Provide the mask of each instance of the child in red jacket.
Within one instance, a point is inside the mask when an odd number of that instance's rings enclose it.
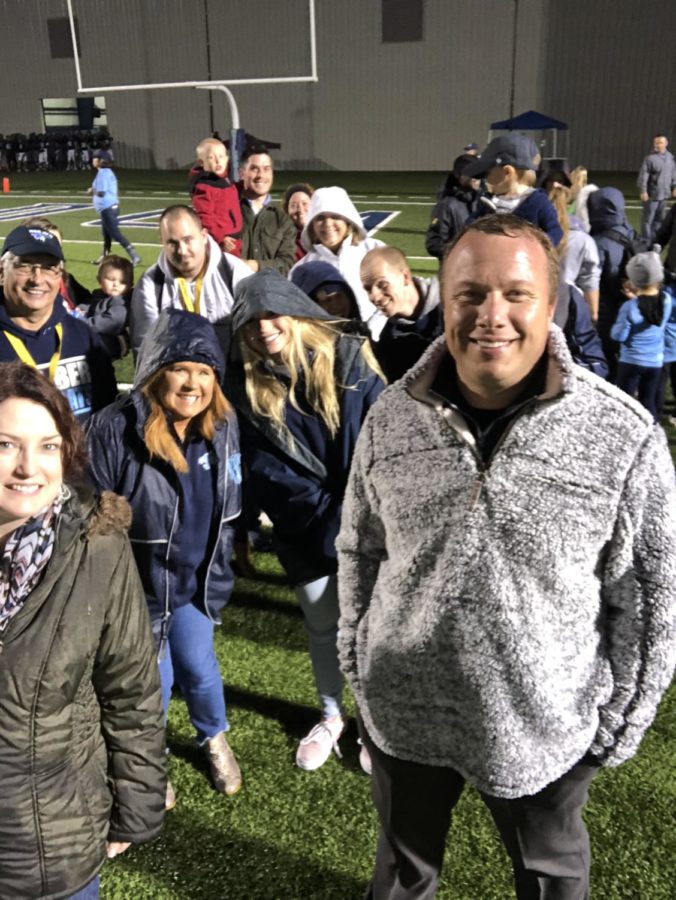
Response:
[[[224,251],[240,257],[241,253],[241,239],[242,219],[239,194],[237,189],[227,176],[228,154],[224,144],[219,140],[212,138],[201,140],[196,149],[197,161],[190,173],[190,188],[193,206],[201,221],[203,226]]]

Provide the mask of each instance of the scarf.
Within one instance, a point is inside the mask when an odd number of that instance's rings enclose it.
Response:
[[[51,557],[55,542],[55,529],[64,498],[62,490],[56,500],[43,512],[28,520],[12,532],[5,546],[0,565],[0,635],[4,632],[11,619],[18,613],[39,581],[45,568]]]

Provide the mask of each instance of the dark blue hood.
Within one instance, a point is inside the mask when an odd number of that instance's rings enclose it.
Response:
[[[591,234],[598,234],[609,230],[628,229],[625,213],[625,198],[619,189],[611,187],[604,187],[590,193],[587,202],[587,208],[589,217]]]
[[[271,313],[280,316],[289,316],[330,321],[335,321],[335,317],[328,315],[295,284],[289,281],[276,270],[266,267],[257,273],[240,281],[235,289],[235,298],[232,314],[232,330],[235,335],[243,325],[262,314]]]
[[[209,365],[216,371],[218,381],[222,382],[225,372],[225,360],[212,325],[204,318],[199,315],[178,309],[164,309],[148,331],[139,350],[133,386],[134,390],[140,388],[161,368],[179,362],[197,362]]]

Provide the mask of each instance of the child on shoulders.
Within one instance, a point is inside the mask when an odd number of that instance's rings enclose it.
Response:
[[[227,174],[228,162],[228,153],[223,143],[215,138],[208,138],[201,141],[196,148],[197,161],[190,173],[190,189],[193,207],[205,228],[221,249],[241,258],[241,242],[242,218],[239,193],[236,186],[230,181]]]

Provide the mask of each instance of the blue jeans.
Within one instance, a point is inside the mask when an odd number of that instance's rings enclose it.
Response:
[[[296,586],[295,592],[304,616],[305,626],[309,641],[309,649],[315,682],[324,716],[336,716],[341,714],[342,685],[342,675],[339,667],[337,645],[339,612],[337,586],[337,575],[323,577],[307,584]]]
[[[634,397],[638,397],[639,402],[651,413],[655,422],[659,420],[660,412],[659,408],[660,398],[660,390],[663,373],[662,367],[655,368],[620,362],[618,366],[616,383],[619,388]]]
[[[186,702],[191,721],[197,732],[197,741],[202,744],[228,728],[223,685],[213,645],[213,622],[193,604],[187,604],[175,610],[170,619],[168,639],[159,663],[163,705],[166,717],[174,681],[178,686]]]
[[[112,206],[100,211],[101,224],[104,243],[104,252],[109,253],[113,241],[117,242],[129,253],[131,246],[131,242],[127,240],[121,232],[119,227],[118,220],[119,206]]]
[[[71,895],[67,900],[98,900],[99,896],[99,876],[96,877],[75,894]]]

